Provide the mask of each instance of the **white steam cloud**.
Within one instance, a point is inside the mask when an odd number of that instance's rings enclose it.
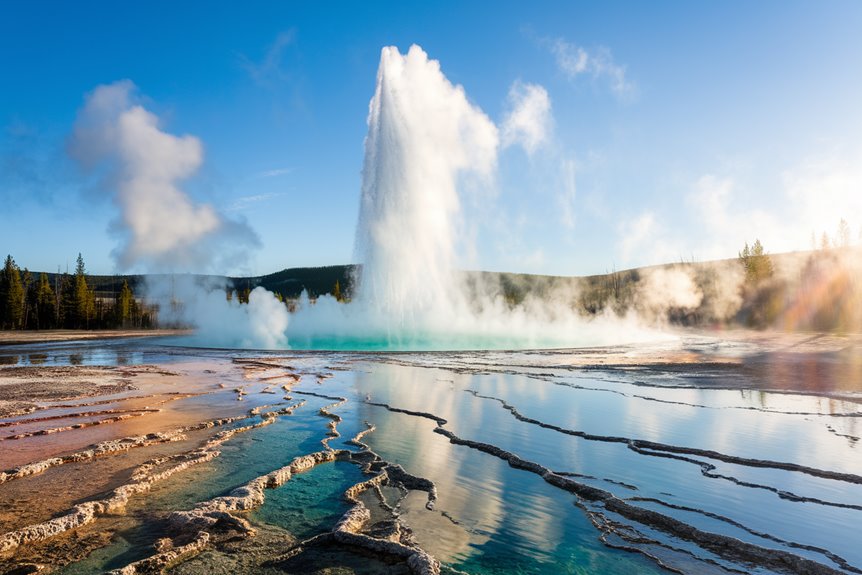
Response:
[[[544,41],[555,57],[558,68],[571,80],[575,80],[578,76],[589,75],[596,79],[603,78],[609,82],[611,89],[617,96],[622,98],[631,96],[635,90],[635,85],[626,76],[626,67],[616,63],[610,50],[602,47],[589,52],[584,48],[571,43],[561,38]]]
[[[508,98],[509,112],[502,124],[502,145],[506,147],[516,144],[521,145],[530,156],[548,139],[551,128],[551,102],[546,89],[539,85],[516,81],[510,89]]]
[[[201,141],[190,135],[176,136],[161,130],[157,116],[138,103],[134,84],[128,80],[98,87],[88,95],[69,142],[69,152],[86,170],[100,169],[102,187],[110,193],[121,213],[112,227],[122,236],[122,243],[113,253],[121,270],[137,268],[150,272],[209,271],[217,265],[223,266],[259,243],[257,237],[246,224],[226,218],[210,205],[195,202],[179,185],[194,175],[204,161]],[[246,307],[226,300],[224,283],[198,285],[188,276],[162,276],[150,276],[147,298],[159,304],[161,321],[195,325],[199,336],[210,342],[230,342],[241,347],[279,347],[285,345],[284,334],[288,313],[270,292],[254,290]]]
[[[697,285],[689,269],[671,268],[662,267],[644,270],[640,284],[639,303],[651,317],[659,318],[665,316],[668,310],[673,308],[694,309],[701,305],[703,298],[703,293]]]
[[[203,145],[191,135],[177,136],[161,131],[157,117],[136,102],[136,87],[128,80],[98,87],[87,97],[84,108],[80,111],[69,145],[70,154],[88,169],[103,167],[107,172],[104,185],[122,212],[114,227],[124,240],[114,253],[119,268],[125,271],[139,264],[150,271],[187,270],[193,266],[204,271],[218,258],[222,263],[225,252],[257,246],[258,238],[245,224],[227,219],[208,204],[198,204],[179,187],[180,183],[193,175],[203,163]]]
[[[236,296],[230,301],[226,301],[225,284],[212,278],[207,280],[188,275],[153,278],[148,283],[148,298],[160,303],[160,315],[166,320],[196,327],[195,333],[187,339],[190,344],[211,347],[232,348],[277,349],[287,347],[286,331],[288,324],[288,314],[284,305],[270,292],[259,286],[250,292],[247,304],[238,303]]]

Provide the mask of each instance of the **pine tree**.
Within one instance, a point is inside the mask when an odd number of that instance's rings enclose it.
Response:
[[[127,327],[132,317],[132,312],[133,294],[126,280],[124,280],[122,287],[117,297],[115,306],[116,322],[119,327]]]
[[[838,231],[835,243],[836,246],[844,248],[849,247],[851,242],[851,235],[850,226],[844,218],[841,218],[838,227]]]
[[[11,255],[7,255],[0,282],[0,306],[2,306],[2,317],[0,317],[0,326],[4,329],[19,329],[23,327],[24,305],[25,296],[19,269]]]
[[[77,305],[76,298],[75,281],[68,273],[64,273],[60,279],[59,294],[59,325],[66,329],[74,329],[78,327]]]
[[[31,272],[26,268],[25,268],[22,275],[22,285],[24,294],[23,307],[23,316],[21,326],[22,329],[28,329],[33,320],[32,316],[36,307],[32,304],[34,300],[33,293],[33,278]]]
[[[745,271],[745,282],[749,285],[756,285],[772,276],[774,271],[772,262],[770,256],[765,252],[764,248],[759,239],[756,239],[754,245],[750,247],[747,242],[742,252],[739,253],[739,259]]]
[[[86,272],[84,262],[81,254],[79,253],[77,258],[74,285],[75,314],[74,327],[78,329],[88,328],[95,311],[95,296],[93,291],[89,287],[86,277]]]
[[[341,289],[340,283],[337,279],[334,287],[333,294],[333,295],[338,302],[339,300],[339,302],[343,301],[343,295]]]
[[[5,265],[3,270],[0,274],[0,329],[5,328],[7,314],[6,303],[8,298],[9,288],[9,283]],[[6,258],[7,265],[11,259],[11,255]]]
[[[41,272],[37,285],[36,290],[36,329],[48,329],[55,327],[56,317],[56,297],[46,274]]]

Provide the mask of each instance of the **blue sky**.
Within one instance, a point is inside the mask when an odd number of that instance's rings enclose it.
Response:
[[[810,248],[812,234],[833,233],[843,216],[858,239],[862,220],[862,2],[534,2],[336,3],[49,2],[31,1],[0,4],[0,248],[28,268],[49,271],[72,266],[79,250],[94,274],[120,271],[112,255],[120,241],[112,227],[119,209],[93,175],[85,173],[69,155],[69,141],[86,98],[98,87],[126,79],[134,83],[136,102],[158,117],[160,130],[177,136],[192,135],[203,144],[203,164],[181,187],[196,202],[210,204],[227,219],[245,222],[258,236],[258,246],[223,269],[198,271],[262,274],[288,267],[346,263],[352,261],[367,114],[382,46],[395,45],[404,53],[415,42],[437,61],[450,81],[463,86],[470,101],[501,127],[512,106],[509,93],[516,84],[540,86],[551,101],[538,144],[530,155],[517,146],[501,149],[493,184],[463,195],[464,268],[579,275],[660,262],[734,256],[744,243],[759,237],[771,252]]]

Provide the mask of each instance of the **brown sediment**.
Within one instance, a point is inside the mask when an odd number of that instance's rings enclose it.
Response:
[[[196,396],[201,394],[181,393],[168,393],[133,396],[71,404],[52,404],[39,406],[37,410],[50,414],[36,417],[14,419],[0,422],[0,429],[8,429],[7,435],[0,436],[0,442],[39,438],[60,433],[78,431],[111,424],[124,422],[130,419],[162,411],[161,406],[173,401]],[[55,427],[43,427],[42,424],[55,421],[67,424]],[[10,453],[6,452],[2,458],[5,464],[10,464]],[[113,407],[100,410],[91,407],[106,405]],[[22,447],[18,457],[12,456],[13,461],[25,453]],[[159,398],[155,401],[144,401]],[[59,447],[61,443],[54,442]]]
[[[0,484],[16,479],[40,473],[50,468],[73,462],[79,462],[107,455],[111,455],[127,451],[132,448],[143,447],[166,442],[179,441],[185,438],[185,433],[231,424],[242,420],[261,415],[262,410],[276,406],[274,405],[263,405],[251,409],[246,415],[215,419],[181,427],[165,432],[109,440],[99,443],[88,449],[60,457],[55,457],[23,465],[0,473]],[[300,406],[304,405],[304,401],[287,408],[291,411],[285,411],[273,412],[277,415],[288,414]]]
[[[584,484],[556,473],[538,463],[524,459],[511,452],[490,444],[461,438],[444,427],[448,423],[445,419],[430,413],[396,408],[387,404],[368,401],[368,404],[378,406],[393,412],[429,419],[437,424],[433,431],[447,438],[451,443],[468,447],[506,461],[511,467],[536,474],[551,485],[575,495],[582,500],[603,506],[607,510],[625,518],[661,531],[679,539],[689,541],[726,560],[773,569],[780,572],[810,575],[837,575],[841,571],[783,550],[762,547],[724,535],[706,532],[666,515],[628,503],[605,490]]]
[[[218,452],[214,450],[202,450],[194,453],[171,458],[176,464],[158,473],[151,473],[152,469],[166,461],[162,459],[153,460],[139,467],[134,474],[131,482],[112,490],[111,494],[103,499],[79,504],[63,515],[45,522],[13,531],[0,536],[0,553],[7,553],[21,545],[43,541],[72,529],[92,523],[99,516],[109,513],[122,511],[131,497],[149,490],[153,484],[193,465],[207,461],[217,456]]]
[[[0,417],[9,417],[19,414],[35,411],[39,407],[37,402],[44,401],[60,401],[102,395],[111,395],[138,389],[128,381],[117,379],[112,382],[98,383],[87,380],[71,381],[67,380],[55,381],[25,381],[10,383],[0,381]],[[0,379],[3,375],[2,371],[16,368],[3,368],[0,372]],[[100,378],[106,374],[99,374]]]
[[[11,427],[58,420],[79,418],[92,417],[103,415],[125,414],[141,412],[157,412],[161,410],[154,408],[141,408],[137,409],[111,409],[91,411],[76,412],[72,413],[22,419],[0,422],[0,428]],[[116,403],[118,400],[113,400],[109,403]],[[52,406],[53,409],[60,406]]]
[[[40,473],[50,468],[69,463],[83,461],[110,454],[124,452],[134,448],[147,446],[159,443],[182,440],[184,436],[182,431],[178,430],[171,433],[155,433],[142,436],[130,437],[102,442],[95,445],[90,449],[61,457],[56,457],[21,466],[5,472],[0,472],[0,484],[13,480]]]
[[[191,452],[151,460],[139,466],[132,474],[131,481],[112,490],[109,495],[99,500],[86,502],[76,505],[65,514],[42,523],[26,527],[0,535],[0,553],[5,554],[24,544],[42,541],[75,528],[92,523],[98,516],[122,511],[131,497],[149,491],[154,484],[195,465],[209,461],[221,453],[215,448],[237,434],[262,427],[275,422],[278,415],[289,415],[298,406],[290,406],[283,409],[263,414],[261,422],[251,425],[219,432],[201,447]],[[191,426],[192,428],[201,429],[229,422],[231,417]]]
[[[0,417],[5,418],[18,416],[47,409],[77,407],[109,403],[125,398],[119,397],[109,400],[104,400],[89,402],[80,402],[75,405],[44,405],[45,401],[51,403],[72,400],[77,400],[102,395],[121,395],[138,389],[131,380],[140,375],[178,375],[173,372],[149,365],[131,367],[91,366],[17,366],[0,368]]]
[[[35,431],[16,434],[3,437],[0,437],[0,442],[4,441],[17,440],[37,436],[47,435],[102,425],[124,421],[135,417],[139,417],[151,412],[158,412],[158,409],[143,409],[91,421],[75,423],[70,425],[61,427],[40,429]]]

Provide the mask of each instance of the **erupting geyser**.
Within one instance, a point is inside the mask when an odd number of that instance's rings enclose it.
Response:
[[[375,92],[369,107],[361,202],[355,249],[360,266],[352,303],[344,305],[327,296],[320,298],[314,306],[305,300],[291,319],[287,330],[289,346],[340,349],[452,349],[558,347],[603,343],[626,339],[656,338],[654,333],[632,328],[630,324],[622,331],[617,317],[611,330],[601,328],[601,321],[590,322],[589,334],[582,329],[586,322],[571,309],[572,298],[544,294],[542,299],[532,299],[513,309],[504,300],[499,286],[485,285],[474,277],[468,290],[464,274],[457,272],[457,250],[461,247],[459,187],[468,176],[488,183],[494,178],[500,133],[488,116],[468,101],[463,88],[450,83],[433,60],[416,44],[403,56],[394,46],[382,49]]]
[[[404,57],[393,46],[382,49],[375,94],[370,104],[356,253],[363,265],[358,282],[357,300],[393,329],[400,331],[418,326],[428,329],[463,306],[463,293],[454,276],[458,217],[460,204],[457,186],[459,177],[469,172],[489,178],[495,166],[498,135],[497,127],[481,110],[469,103],[462,88],[451,84],[440,71],[439,62],[429,59],[421,48],[414,45]]]

